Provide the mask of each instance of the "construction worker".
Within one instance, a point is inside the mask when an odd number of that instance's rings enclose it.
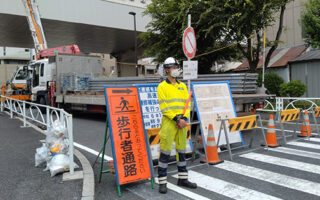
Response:
[[[186,158],[185,154],[186,150],[187,134],[187,124],[186,122],[189,116],[190,110],[190,102],[185,114],[182,114],[189,96],[186,85],[176,79],[182,72],[179,68],[179,64],[175,58],[169,57],[164,61],[164,68],[168,78],[159,84],[157,91],[161,111],[163,115],[160,133],[160,153],[158,170],[159,190],[160,193],[167,193],[167,169],[173,142],[175,142],[177,156],[178,178],[178,185],[190,188],[197,188],[197,185],[188,181],[188,173],[186,167]]]

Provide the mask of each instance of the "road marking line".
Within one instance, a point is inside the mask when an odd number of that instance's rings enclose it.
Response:
[[[189,198],[199,200],[210,200],[209,198],[199,195],[188,190],[184,189],[180,187],[170,183],[171,182],[167,182],[167,188],[183,195]],[[158,179],[156,176],[155,181],[158,185],[159,184]]]
[[[78,143],[74,142],[74,146],[86,151],[94,155],[98,156],[99,154],[100,153],[96,151],[85,146]],[[113,158],[108,156],[105,154],[104,156],[104,160],[111,161],[109,160],[113,160]],[[101,153],[99,157],[101,158],[102,157]]]
[[[284,132],[292,132],[293,134],[294,130],[288,130],[284,129]],[[273,129],[277,131],[283,131],[280,129]],[[296,133],[301,133],[301,131],[296,130]],[[319,135],[316,133],[310,133],[313,135]],[[264,129],[269,129],[266,127],[261,127]],[[258,128],[262,128],[260,127],[258,126]]]
[[[311,152],[300,150],[293,149],[284,147],[278,147],[276,148],[269,148],[269,151],[273,151],[282,153],[294,155],[310,158],[316,159],[320,159],[320,154],[318,153]]]
[[[305,139],[306,141],[319,142],[320,142],[320,138],[310,138],[310,141],[309,139]]]
[[[273,172],[249,166],[228,161],[225,160],[224,163],[215,166],[215,167],[226,170],[231,172],[236,173],[253,178],[263,181],[289,188],[300,191],[308,193],[315,195],[320,196],[320,184],[302,179],[297,178],[288,176]]]
[[[314,149],[320,150],[320,145],[307,143],[301,142],[288,142],[289,145],[293,145],[296,146],[309,148]]]
[[[191,182],[195,182],[200,187],[205,189],[225,196],[230,198],[237,199],[250,200],[263,199],[267,200],[267,199],[271,200],[280,199],[275,197],[247,188],[231,183],[215,178],[190,170],[188,173],[189,175],[189,179]],[[174,175],[173,176],[173,177],[178,178],[178,174]]]
[[[167,200],[190,200],[190,198],[187,198],[187,197],[175,192],[172,192],[164,196],[164,195],[159,193],[157,189],[152,190],[150,181],[143,184],[135,184],[131,186],[126,187],[125,189],[135,194],[145,200],[161,200],[165,198]]]
[[[271,156],[262,154],[254,153],[247,153],[249,154],[244,154],[239,156],[241,157],[258,161],[275,165],[286,167],[312,173],[320,174],[320,168],[318,165],[301,162],[288,159]]]

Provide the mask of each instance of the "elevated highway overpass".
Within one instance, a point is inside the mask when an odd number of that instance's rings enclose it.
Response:
[[[49,48],[71,44],[78,44],[82,52],[109,53],[117,57],[121,57],[121,55],[125,55],[133,61],[133,55],[128,57],[128,53],[134,50],[134,29],[133,16],[128,14],[131,11],[136,13],[137,29],[138,33],[145,31],[146,24],[151,20],[149,16],[142,16],[146,6],[150,1],[146,0],[60,0],[48,1],[38,0],[39,9],[43,25]],[[21,0],[0,0],[0,46],[4,46],[30,48],[34,47],[33,41],[29,30],[24,7]]]

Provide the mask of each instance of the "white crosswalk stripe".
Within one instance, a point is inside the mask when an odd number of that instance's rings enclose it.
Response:
[[[246,176],[278,185],[300,191],[315,195],[320,196],[320,184],[314,182],[285,175],[253,167],[228,161],[226,161],[223,163],[215,166],[215,167]]]
[[[189,171],[189,179],[191,182],[195,182],[198,186],[210,191],[223,195],[230,198],[237,199],[242,200],[240,199],[247,200],[254,200],[258,199],[271,200],[280,199],[254,190],[237,185],[228,182],[215,178],[193,171]],[[173,177],[178,178],[178,175],[174,175]]]
[[[273,148],[268,148],[272,152],[272,156],[265,151],[260,153],[252,152],[240,155],[237,159],[251,159],[250,166],[243,161],[241,165],[237,160],[231,162],[226,160],[224,163],[209,167],[207,172],[197,172],[195,168],[189,170],[188,175],[190,181],[196,183],[200,189],[193,190],[177,186],[173,179],[169,180],[167,184],[168,190],[175,192],[168,198],[164,197],[164,199],[171,200],[179,200],[183,198],[206,200],[211,199],[215,199],[217,194],[224,198],[249,200],[262,199],[279,199],[283,198],[288,199],[297,198],[319,199],[320,195],[320,183],[317,181],[320,176],[320,167],[319,163],[320,157],[320,153],[311,151],[313,149],[320,149],[320,144],[313,144],[303,139],[299,141],[289,142],[290,146]],[[163,197],[158,193],[152,195],[152,192],[146,193],[146,191],[138,188],[132,188],[132,192],[143,196],[144,197],[148,195],[148,199],[158,199]],[[281,171],[290,169],[299,170],[299,179],[293,174],[284,175]],[[267,186],[266,190],[255,189],[254,183]],[[218,178],[213,175],[219,169],[218,173],[225,173]],[[310,138],[312,142],[320,142],[320,138]],[[295,147],[302,147],[309,148],[310,151],[298,149]],[[278,168],[272,168],[273,170],[269,170],[267,166],[278,166]],[[177,179],[179,175],[175,174],[171,176]],[[303,159],[308,159],[308,163],[301,161]],[[295,156],[300,156],[300,160],[296,160]],[[275,153],[282,153],[280,158]],[[302,178],[304,173],[307,176],[306,179]],[[287,195],[288,190],[290,191],[290,196]],[[273,185],[282,186],[280,187],[274,187]],[[260,165],[266,163],[271,165]],[[251,177],[247,180],[245,177]],[[201,191],[207,191],[202,194]],[[278,169],[280,171],[273,171]]]
[[[310,141],[315,142],[320,142],[320,138],[312,138],[311,136]],[[308,139],[306,139],[304,140],[308,141]]]
[[[317,165],[292,160],[266,155],[255,153],[249,153],[239,156],[241,157],[250,159],[262,162],[291,168],[312,173],[320,174],[320,167]]]
[[[316,149],[320,150],[320,145],[308,143],[302,142],[290,142],[287,144],[292,145],[302,147],[314,149]]]
[[[284,147],[278,147],[276,148],[269,148],[269,152],[270,151],[278,152],[288,154],[295,155],[303,157],[311,158],[316,159],[320,159],[320,154],[318,153],[311,152],[300,150],[293,149]]]
[[[167,188],[171,190],[181,194],[188,197],[189,198],[197,200],[208,200],[210,199],[203,196],[182,188],[176,185],[172,184],[169,182],[167,182]],[[156,177],[155,182],[158,184],[159,183],[157,178]]]

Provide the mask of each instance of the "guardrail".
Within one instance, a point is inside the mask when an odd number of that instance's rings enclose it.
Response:
[[[231,74],[214,74],[198,75],[198,79],[192,79],[191,82],[200,82],[223,81],[230,81],[230,86],[231,92],[235,94],[239,94],[256,93],[257,87],[256,82],[258,78],[258,74],[254,73],[233,73]],[[167,77],[149,77],[122,77],[103,79],[93,79],[89,81],[89,91],[103,91],[105,85],[123,85],[138,84],[159,83]],[[182,78],[177,79],[187,83],[187,80],[183,80]]]
[[[320,106],[314,101],[319,101],[320,103],[320,98],[314,97],[316,98],[297,97],[275,97],[275,105],[270,102],[272,101],[266,100],[265,101],[265,105],[263,109],[256,109],[259,111],[275,112],[283,110],[291,109],[295,109],[297,108],[295,104],[295,103],[300,102],[305,104],[306,103],[311,104],[306,108],[303,109],[305,110],[312,111],[314,107]]]
[[[73,137],[73,124],[72,115],[66,112],[62,109],[52,107],[24,101],[15,99],[8,97],[0,95],[0,111],[3,112],[7,110],[12,119],[14,114],[22,117],[23,123],[23,127],[27,127],[27,124],[34,124],[38,123],[46,127],[47,131],[51,125],[55,120],[59,120],[66,128],[69,142],[69,150],[70,170],[70,174],[74,174],[74,159],[73,154],[74,156]],[[44,111],[44,115],[42,111]]]

